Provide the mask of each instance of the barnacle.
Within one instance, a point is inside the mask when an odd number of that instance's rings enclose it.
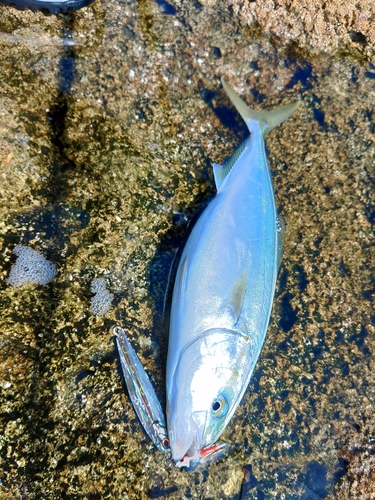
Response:
[[[106,283],[104,278],[94,278],[91,283],[91,291],[94,295],[91,300],[91,311],[94,315],[98,316],[104,314],[110,309],[111,305],[114,295],[106,289]]]
[[[13,249],[13,253],[17,255],[16,263],[12,267],[7,282],[11,285],[16,287],[28,284],[38,284],[45,285],[51,281],[55,276],[57,272],[57,269],[55,265],[47,260],[45,258],[41,253],[29,247],[22,245],[18,245]]]

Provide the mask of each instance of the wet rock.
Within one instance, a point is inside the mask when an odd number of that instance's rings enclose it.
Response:
[[[360,425],[353,423],[352,428],[348,430],[346,445],[342,448],[341,452],[345,465],[345,469],[346,473],[336,488],[338,499],[353,498],[360,498],[369,499],[373,497],[375,493],[375,445],[373,412],[366,415]]]
[[[375,33],[373,27],[373,19],[375,12],[375,7],[371,0],[352,1],[343,3],[338,0],[330,0],[326,2],[301,0],[283,1],[275,1],[247,0],[243,1],[231,0],[234,12],[238,15],[242,22],[255,31],[266,33],[294,51],[304,54],[318,55],[323,54],[337,55],[343,52],[363,58],[370,58],[374,55],[375,47]]]

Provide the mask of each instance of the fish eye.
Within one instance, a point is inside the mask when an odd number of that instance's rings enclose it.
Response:
[[[170,445],[169,440],[168,438],[164,438],[161,443],[163,447],[165,450],[169,450],[170,449]]]
[[[226,399],[223,395],[220,395],[216,398],[215,398],[211,405],[211,408],[213,416],[217,417],[221,417],[225,415],[227,413],[228,409],[228,403]]]
[[[212,409],[213,411],[217,411],[219,410],[221,406],[220,402],[216,400],[212,405]]]

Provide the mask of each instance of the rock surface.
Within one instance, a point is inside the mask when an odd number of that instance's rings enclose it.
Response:
[[[375,53],[375,3],[371,0],[348,1],[330,0],[323,2],[316,0],[246,0],[242,1],[230,0],[234,12],[239,16],[241,23],[251,28],[274,37],[276,43],[288,46],[295,51],[305,55],[319,55],[323,53],[334,55],[346,53],[365,59],[373,57]]]
[[[224,2],[106,1],[66,16],[47,16],[0,6],[0,305],[0,479],[0,499],[198,498],[213,499],[306,498],[371,498],[372,486],[364,480],[363,470],[371,470],[375,391],[373,292],[373,221],[375,145],[374,131],[375,67],[359,58],[319,56],[308,51],[292,57],[289,43],[250,31]],[[189,232],[189,222],[215,193],[211,164],[225,160],[248,132],[219,86],[223,76],[253,108],[262,109],[299,99],[303,102],[293,117],[272,132],[266,141],[279,209],[287,227],[283,261],[268,336],[250,387],[224,438],[235,445],[232,454],[205,470],[182,472],[151,446],[136,418],[124,388],[111,327],[118,322],[126,329],[160,396],[163,400],[170,272],[178,252]],[[7,283],[17,244],[31,246],[59,268],[56,278],[45,286],[10,287]],[[114,297],[111,310],[96,318],[90,311],[90,284],[94,278],[103,278]]]
[[[348,437],[348,445],[342,450],[343,456],[347,464],[347,474],[343,477],[341,482],[337,486],[337,498],[342,499],[348,498],[371,499],[375,497],[375,437],[374,416],[372,410]]]

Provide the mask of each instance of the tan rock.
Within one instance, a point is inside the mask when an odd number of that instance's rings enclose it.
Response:
[[[375,50],[375,4],[370,0],[350,1],[330,0],[326,2],[301,0],[244,0],[231,0],[234,11],[240,18],[241,22],[251,27],[256,27],[272,36],[278,37],[282,43],[291,43],[298,49],[316,55],[322,52],[332,54],[342,51],[347,51],[367,57],[371,56]]]

